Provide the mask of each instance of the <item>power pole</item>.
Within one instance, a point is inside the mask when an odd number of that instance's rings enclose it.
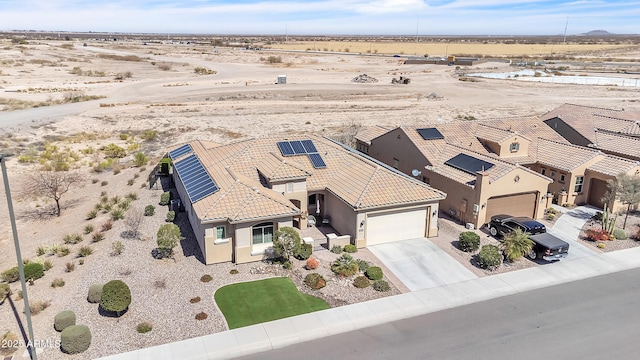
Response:
[[[566,19],[564,34],[563,39],[563,44],[566,44],[566,38],[568,23],[568,15]]]
[[[25,314],[28,327],[29,339],[27,347],[32,360],[37,360],[37,356],[35,346],[35,339],[33,333],[33,329],[26,285],[23,263],[21,255],[14,212],[11,197],[6,167],[6,162],[5,155],[0,154],[0,162],[4,183],[5,190],[7,199],[8,211],[12,228],[13,235],[16,254],[21,283],[23,297],[25,309]]]

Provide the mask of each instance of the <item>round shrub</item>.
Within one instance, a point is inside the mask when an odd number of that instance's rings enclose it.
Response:
[[[44,276],[44,268],[42,264],[38,263],[30,263],[25,265],[24,264],[24,269],[25,279],[28,280],[35,280],[40,278]]]
[[[458,248],[463,251],[468,252],[474,252],[478,250],[480,243],[480,236],[474,232],[470,231],[460,233],[458,241]]]
[[[343,250],[341,246],[339,245],[333,245],[330,251],[333,253],[338,254],[342,253]]]
[[[484,245],[481,249],[478,255],[478,263],[481,268],[492,270],[498,267],[501,263],[502,259],[502,255],[498,247],[493,245]]]
[[[10,283],[20,280],[20,276],[18,267],[17,266],[2,272],[2,279],[7,282]]]
[[[331,266],[331,270],[337,274],[343,277],[348,277],[358,273],[358,263],[354,260],[352,256],[348,254],[343,254],[337,259],[333,262]]]
[[[101,295],[100,306],[103,310],[116,313],[119,316],[121,312],[125,311],[131,303],[131,293],[129,288],[122,280],[111,280],[103,286]]]
[[[377,280],[381,280],[383,277],[383,273],[381,268],[376,266],[372,267],[369,267],[365,272],[366,277],[370,279],[375,281]]]
[[[81,353],[87,350],[91,343],[91,334],[90,330],[87,326],[83,325],[73,325],[64,329],[61,334],[61,340],[60,347],[62,351],[68,354],[76,354]]]
[[[230,274],[234,275],[239,273],[240,272],[236,269],[231,269],[230,272]]]
[[[371,265],[368,261],[360,259],[356,259],[356,261],[358,264],[359,271],[366,272],[371,266]]]
[[[190,299],[190,303],[195,304],[193,303],[197,303],[201,301],[201,298],[198,296]]]
[[[151,331],[152,329],[152,324],[148,322],[142,322],[137,325],[136,329],[138,333],[147,333]]]
[[[348,253],[353,253],[357,252],[357,247],[355,245],[351,244],[348,244],[344,246],[344,251]]]
[[[311,273],[306,276],[304,281],[306,285],[310,288],[314,290],[317,290],[322,288],[326,286],[326,281],[320,274],[316,273]]]
[[[213,280],[213,277],[211,275],[205,274],[207,275],[203,275],[200,279],[201,282],[207,283]]]
[[[616,240],[624,240],[628,239],[628,237],[625,231],[621,229],[614,229],[613,234]]]
[[[601,249],[605,249],[606,245],[604,244],[606,243],[600,242],[597,244],[597,248]]]
[[[144,209],[144,216],[153,216],[155,212],[155,206],[151,205],[147,205]]]
[[[87,301],[90,303],[99,303],[101,299],[102,292],[103,286],[102,284],[95,284],[91,285],[88,291]]]
[[[306,268],[309,270],[313,270],[319,267],[319,262],[316,258],[312,257],[306,260]]]
[[[372,286],[374,289],[374,290],[382,292],[386,292],[391,290],[391,288],[388,282],[384,280],[377,280],[375,281],[374,281]]]
[[[74,312],[70,310],[65,310],[58,313],[54,318],[54,329],[59,332],[61,332],[68,327],[76,325],[76,316]]]
[[[197,314],[196,313],[195,319],[198,320],[205,320],[208,316],[205,312],[201,312]]]
[[[355,278],[353,282],[353,285],[358,288],[365,288],[369,286],[370,286],[370,280],[365,276],[359,276]]]
[[[300,260],[305,260],[309,259],[312,253],[312,248],[314,247],[310,244],[303,243],[305,244],[301,244],[300,249],[296,255],[296,258]]]
[[[12,294],[12,292],[9,284],[0,283],[0,304],[2,304],[5,299]]]

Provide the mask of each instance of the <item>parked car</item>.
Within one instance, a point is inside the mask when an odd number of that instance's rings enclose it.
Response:
[[[546,232],[546,227],[541,223],[532,219],[524,217],[514,217],[502,214],[493,216],[487,226],[491,235],[499,239],[506,234],[519,228],[523,231],[530,234],[530,239],[535,243],[532,249],[527,255],[531,260],[542,259],[549,261],[558,260],[567,257],[569,247],[568,243]]]

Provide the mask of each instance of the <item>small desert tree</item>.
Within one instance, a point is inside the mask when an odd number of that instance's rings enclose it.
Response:
[[[144,213],[142,209],[138,207],[134,207],[128,211],[126,216],[124,220],[124,223],[127,229],[126,233],[126,237],[138,238],[139,234],[139,230],[145,218]]]
[[[171,223],[162,225],[161,225],[157,233],[157,241],[158,249],[170,257],[173,255],[173,249],[178,243],[182,238],[181,233],[179,227],[175,224]]]
[[[291,256],[295,255],[299,252],[301,244],[301,239],[299,235],[295,229],[291,227],[282,227],[275,232],[273,243],[273,248],[275,253],[279,256],[289,260]]]
[[[624,173],[620,173],[615,179],[608,180],[607,183],[608,190],[603,199],[608,202],[610,202],[614,199],[618,199],[622,204],[627,205],[625,212],[625,216],[623,224],[623,230],[626,226],[627,218],[632,206],[640,204],[640,176],[636,175],[628,175]]]
[[[80,173],[61,171],[49,171],[39,170],[26,174],[25,180],[22,191],[25,196],[40,196],[54,200],[56,207],[55,214],[60,217],[61,211],[61,198],[75,186],[81,186],[85,178]]]
[[[512,261],[516,260],[524,255],[529,253],[532,249],[534,245],[534,241],[530,239],[530,234],[521,230],[520,228],[516,228],[516,230],[508,233],[504,235],[503,241],[500,246],[507,260]]]

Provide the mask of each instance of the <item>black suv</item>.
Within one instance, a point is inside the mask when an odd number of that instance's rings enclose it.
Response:
[[[499,236],[503,236],[507,233],[514,231],[519,227],[522,231],[533,235],[546,232],[546,228],[542,223],[526,217],[513,217],[509,215],[502,214],[500,215],[496,215],[492,217],[490,222],[487,226],[491,235],[495,237]]]

